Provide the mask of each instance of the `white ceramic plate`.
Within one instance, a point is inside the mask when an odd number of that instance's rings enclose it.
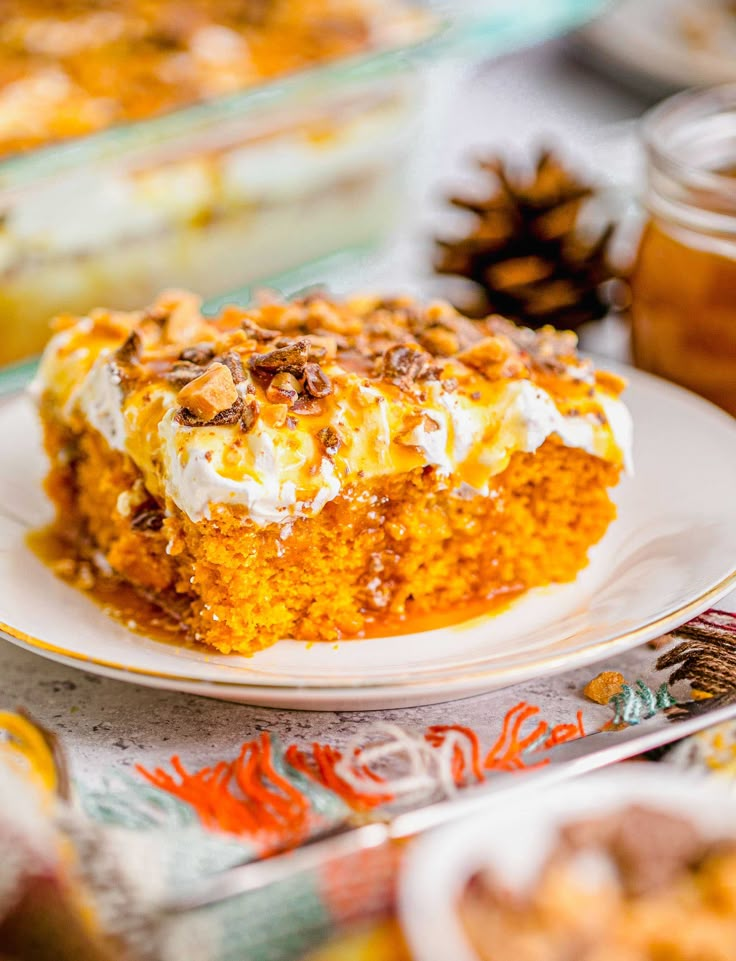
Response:
[[[488,866],[512,888],[531,883],[556,839],[559,826],[580,818],[605,815],[634,802],[689,818],[706,839],[736,837],[736,796],[723,785],[693,773],[680,772],[664,765],[619,765],[604,772],[539,791],[512,792],[506,801],[501,794],[485,814],[461,821],[422,838],[411,848],[400,879],[398,912],[414,961],[478,961],[455,913],[458,900],[472,874]]]
[[[617,0],[607,11],[576,34],[574,42],[578,50],[595,66],[606,70],[618,80],[624,79],[649,93],[659,94],[688,87],[712,85],[736,80],[736,16],[728,12],[726,0]]]
[[[470,695],[582,665],[642,643],[697,614],[727,592],[736,579],[736,421],[692,395],[641,373],[627,370],[631,382],[626,397],[634,418],[636,477],[624,479],[616,492],[620,516],[591,555],[591,563],[575,583],[533,591],[496,616],[481,617],[454,627],[393,637],[321,645],[286,640],[249,658],[165,644],[136,635],[110,619],[84,595],[54,577],[24,544],[27,529],[45,524],[51,513],[39,486],[45,468],[34,411],[28,398],[16,396],[0,404],[0,433],[5,453],[0,464],[0,628],[9,640],[49,657],[90,671],[153,686],[266,705],[312,709],[380,708],[430,703]]]

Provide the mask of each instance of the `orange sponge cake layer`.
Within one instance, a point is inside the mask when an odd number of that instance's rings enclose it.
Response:
[[[317,298],[292,304],[267,304],[248,311],[230,308],[214,321],[203,320],[190,298],[170,295],[146,313],[64,321],[41,366],[41,409],[52,468],[46,487],[59,509],[59,523],[84,553],[178,615],[183,633],[225,651],[253,652],[283,637],[327,640],[359,634],[375,622],[432,612],[575,577],[616,513],[607,493],[624,467],[627,424],[616,377],[597,374],[576,356],[568,335],[522,331],[497,318],[473,324],[445,306],[359,300],[339,305]]]

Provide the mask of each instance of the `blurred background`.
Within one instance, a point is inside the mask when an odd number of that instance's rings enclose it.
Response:
[[[163,287],[190,287],[212,302],[245,301],[258,286],[292,291],[323,283],[337,291],[372,288],[448,298],[473,315],[495,310],[535,327],[547,322],[579,330],[585,347],[647,368],[698,390],[734,412],[736,337],[731,305],[736,279],[730,271],[734,190],[728,142],[736,137],[730,103],[696,107],[678,122],[643,135],[642,114],[675,91],[736,80],[736,7],[727,0],[479,0],[464,2],[397,0],[123,0],[108,3],[5,2],[0,30],[0,357],[5,387],[26,377],[26,366],[44,344],[49,316],[104,306],[125,309],[143,306]],[[691,282],[661,290],[661,258],[680,257]],[[692,172],[720,177],[721,184],[692,185]],[[661,162],[683,166],[666,185]]]

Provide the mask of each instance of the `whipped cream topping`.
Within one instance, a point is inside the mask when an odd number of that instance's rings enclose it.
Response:
[[[125,337],[97,336],[88,319],[59,334],[49,344],[40,369],[36,392],[73,431],[85,422],[102,435],[113,450],[126,452],[138,467],[148,491],[195,522],[214,516],[220,508],[238,506],[257,525],[290,524],[295,517],[315,515],[348,488],[358,493],[375,479],[429,466],[460,496],[487,495],[493,477],[504,470],[514,452],[534,452],[552,435],[563,444],[631,469],[632,420],[624,404],[611,392],[589,380],[583,400],[562,404],[531,378],[487,380],[464,367],[467,382],[452,390],[444,380],[422,382],[421,397],[389,382],[351,370],[337,358],[321,362],[334,387],[319,416],[292,417],[287,424],[262,415],[248,433],[237,423],[191,425],[179,419],[178,389],[162,377],[123,390],[114,351]],[[337,451],[329,451],[318,441],[320,427],[334,429],[342,440]],[[241,397],[255,389],[246,368],[246,381],[238,386]]]
[[[213,505],[243,506],[255,524],[283,523],[295,517],[317,513],[360,475],[366,480],[402,469],[401,461],[435,467],[453,487],[486,494],[492,477],[504,469],[514,451],[535,452],[553,433],[566,445],[605,458],[611,456],[612,447],[621,452],[624,465],[631,464],[631,418],[622,401],[609,397],[600,398],[608,423],[602,426],[596,414],[563,416],[548,393],[527,381],[512,381],[504,385],[492,409],[438,391],[423,406],[422,420],[396,440],[398,433],[388,402],[377,387],[361,384],[357,386],[364,403],[360,426],[354,430],[350,453],[332,460],[320,451],[310,434],[270,427],[261,421],[233,457],[238,427],[186,427],[176,422],[175,391],[161,389],[153,392],[145,408],[123,401],[118,379],[107,355],[94,361],[65,406],[68,417],[78,412],[104,437],[112,449],[129,452],[146,477],[148,488],[164,495],[195,522],[211,516]],[[343,401],[336,406],[335,423],[347,428],[356,412]],[[165,412],[151,424],[149,414],[157,407]],[[159,454],[164,466],[159,476],[153,464]],[[492,444],[484,441],[489,432],[496,434]],[[477,465],[469,469],[477,451]]]

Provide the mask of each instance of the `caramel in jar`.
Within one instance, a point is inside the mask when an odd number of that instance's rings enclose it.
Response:
[[[632,279],[632,343],[635,363],[641,368],[678,383],[698,393],[736,415],[736,242],[703,239],[689,231],[650,220],[644,230]]]
[[[632,345],[636,366],[692,389],[736,416],[736,84],[682,93],[664,102],[644,119],[643,136],[647,162],[645,205],[648,214],[632,275]]]

